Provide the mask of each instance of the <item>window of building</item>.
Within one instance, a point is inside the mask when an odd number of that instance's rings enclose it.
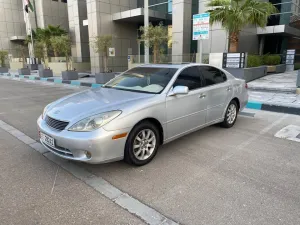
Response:
[[[59,1],[57,0],[51,0],[57,2]]]
[[[205,86],[213,85],[216,84],[224,82],[228,79],[227,78],[225,74],[223,72],[216,68],[208,66],[202,66],[201,65],[200,70],[205,82]]]
[[[200,73],[198,67],[194,66],[193,67],[189,67],[183,70],[177,78],[177,79],[174,84],[173,87],[178,86],[186,86],[190,89],[188,90],[192,90],[203,87],[202,86],[202,83]]]
[[[67,0],[61,0],[61,2],[66,3],[67,3]]]

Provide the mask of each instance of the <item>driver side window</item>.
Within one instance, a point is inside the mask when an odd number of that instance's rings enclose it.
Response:
[[[201,78],[199,69],[195,66],[191,67],[189,67],[183,70],[177,78],[173,85],[173,89],[176,86],[186,86],[190,89],[188,90],[193,90],[199,88],[203,87],[202,86]]]

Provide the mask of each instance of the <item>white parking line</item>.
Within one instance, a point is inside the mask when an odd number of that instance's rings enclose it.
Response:
[[[292,125],[288,125],[290,126],[287,126],[282,129],[275,134],[275,137],[289,140],[291,141],[300,142],[299,136],[300,134],[300,126]]]
[[[153,225],[177,225],[178,223],[168,218],[159,212],[127,194],[111,184],[102,178],[95,175],[78,166],[73,163],[58,157],[46,150],[42,145],[20,131],[1,120],[0,121],[0,128],[4,130],[12,135],[17,138],[25,144],[44,155],[47,158],[70,173],[74,176],[82,181],[109,199],[113,202],[129,212],[130,213],[138,217],[148,224]],[[52,193],[54,189],[55,185],[55,179],[53,185],[51,192]]]

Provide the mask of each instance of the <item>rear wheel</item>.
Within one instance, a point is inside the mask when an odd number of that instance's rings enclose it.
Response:
[[[159,146],[160,140],[159,132],[156,126],[149,122],[145,121],[135,126],[129,135],[126,143],[124,155],[124,159],[127,163],[132,164],[137,166],[141,166],[146,164],[150,162],[155,156],[157,152]]]
[[[222,127],[228,128],[232,127],[235,123],[237,118],[238,110],[238,106],[235,100],[232,100],[229,104],[226,111],[225,115],[224,120],[221,124]]]

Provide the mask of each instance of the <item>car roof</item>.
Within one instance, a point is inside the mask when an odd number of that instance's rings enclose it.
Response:
[[[177,68],[177,69],[186,67],[192,65],[206,65],[208,64],[192,63],[166,63],[164,64],[144,64],[139,66],[139,67],[143,67],[160,68]]]

